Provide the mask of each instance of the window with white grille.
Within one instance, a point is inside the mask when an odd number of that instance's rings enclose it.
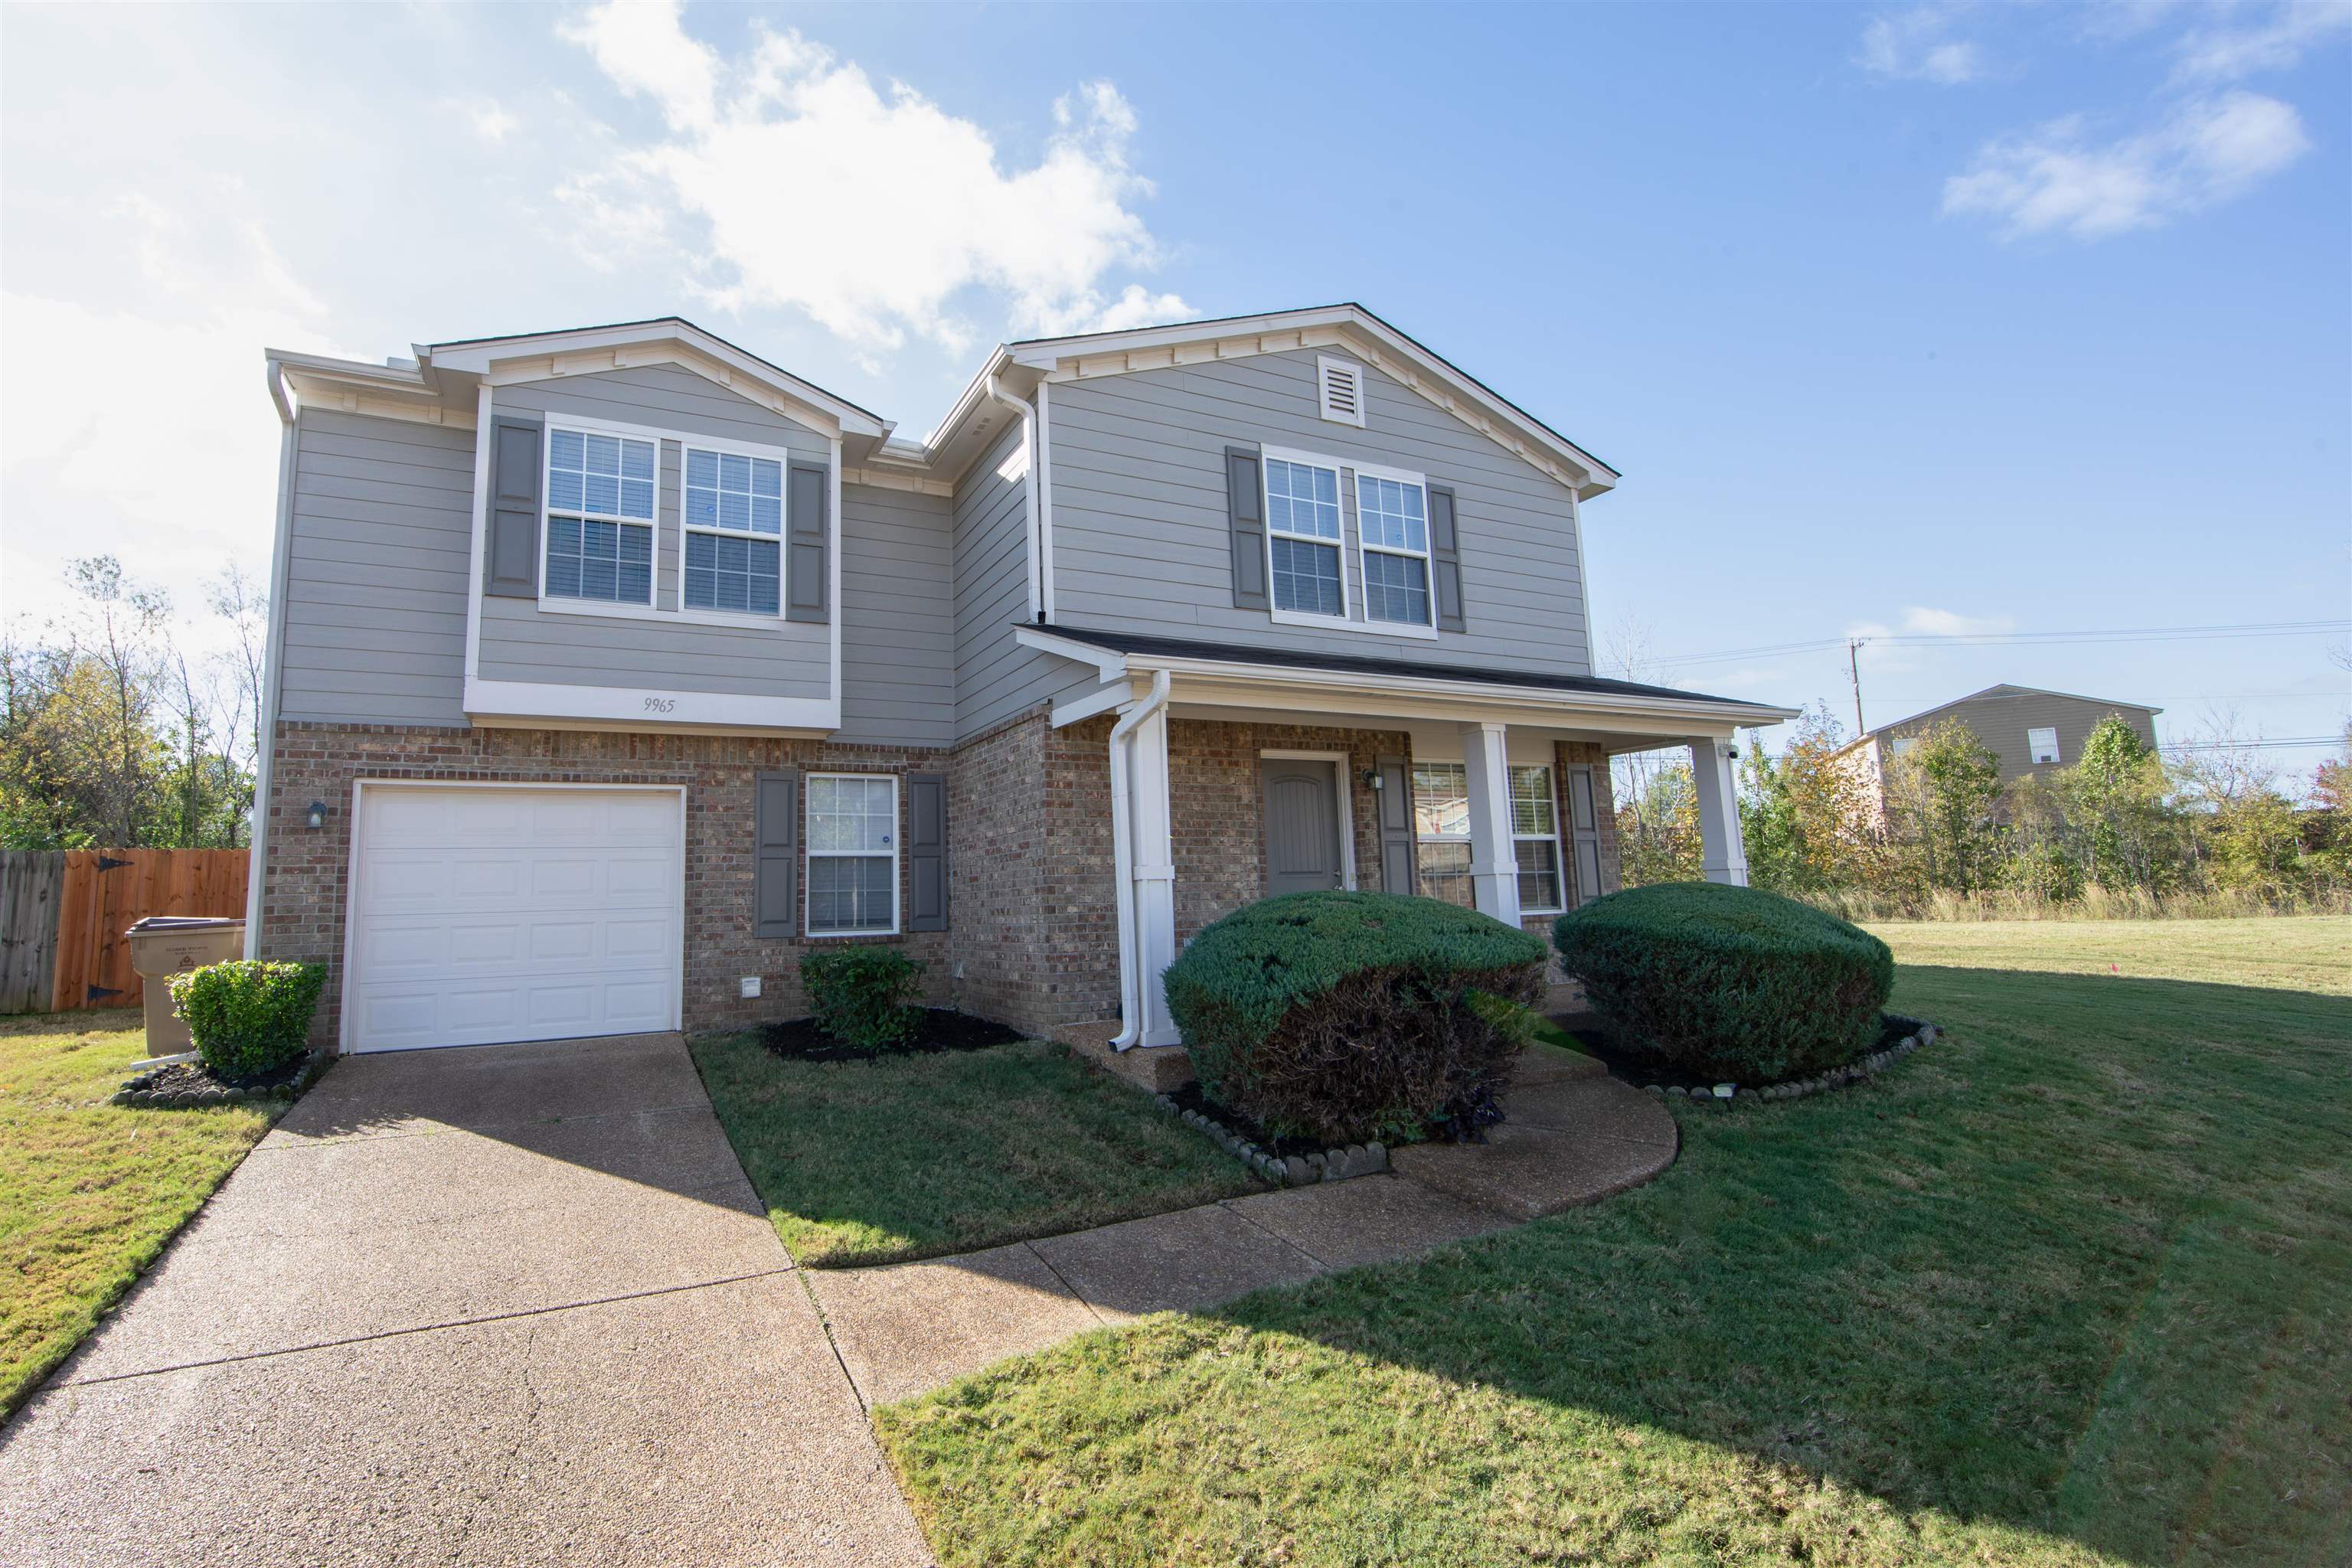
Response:
[[[2029,729],[2027,736],[2032,762],[2035,764],[2058,763],[2061,760],[2057,731],[2054,727],[2037,727]]]
[[[1322,418],[1360,427],[1365,426],[1363,373],[1361,367],[1349,362],[1322,356],[1318,362],[1319,410]]]

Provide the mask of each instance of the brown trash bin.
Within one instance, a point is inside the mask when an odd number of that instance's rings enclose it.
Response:
[[[147,1051],[151,1058],[186,1052],[193,1047],[187,1025],[175,1014],[166,980],[173,974],[243,956],[245,922],[242,919],[158,916],[140,920],[126,933],[131,945],[131,964],[143,984]]]

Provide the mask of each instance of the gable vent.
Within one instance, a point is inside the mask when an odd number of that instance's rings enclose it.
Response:
[[[1361,427],[1365,426],[1363,374],[1361,367],[1349,362],[1326,357],[1318,359],[1319,416],[1324,419]]]

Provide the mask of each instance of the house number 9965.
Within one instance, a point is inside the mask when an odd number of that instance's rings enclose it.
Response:
[[[643,699],[643,711],[664,714],[671,713],[676,709],[677,699],[648,696]]]

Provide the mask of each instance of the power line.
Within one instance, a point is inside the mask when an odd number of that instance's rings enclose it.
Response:
[[[2054,646],[2109,643],[2145,643],[2317,635],[2352,631],[2352,620],[2316,620],[2278,623],[2243,623],[2200,626],[2126,627],[2073,631],[1881,635],[1870,639],[1883,646],[1927,647],[2015,646]],[[1654,662],[1671,667],[1827,650],[1846,647],[1851,638],[1832,637],[1681,656],[1660,656]]]
[[[2248,741],[2204,741],[2165,742],[2158,749],[2165,751],[2224,751],[2281,749],[2342,744],[2346,737],[2339,734],[2306,737],[2263,738]]]

